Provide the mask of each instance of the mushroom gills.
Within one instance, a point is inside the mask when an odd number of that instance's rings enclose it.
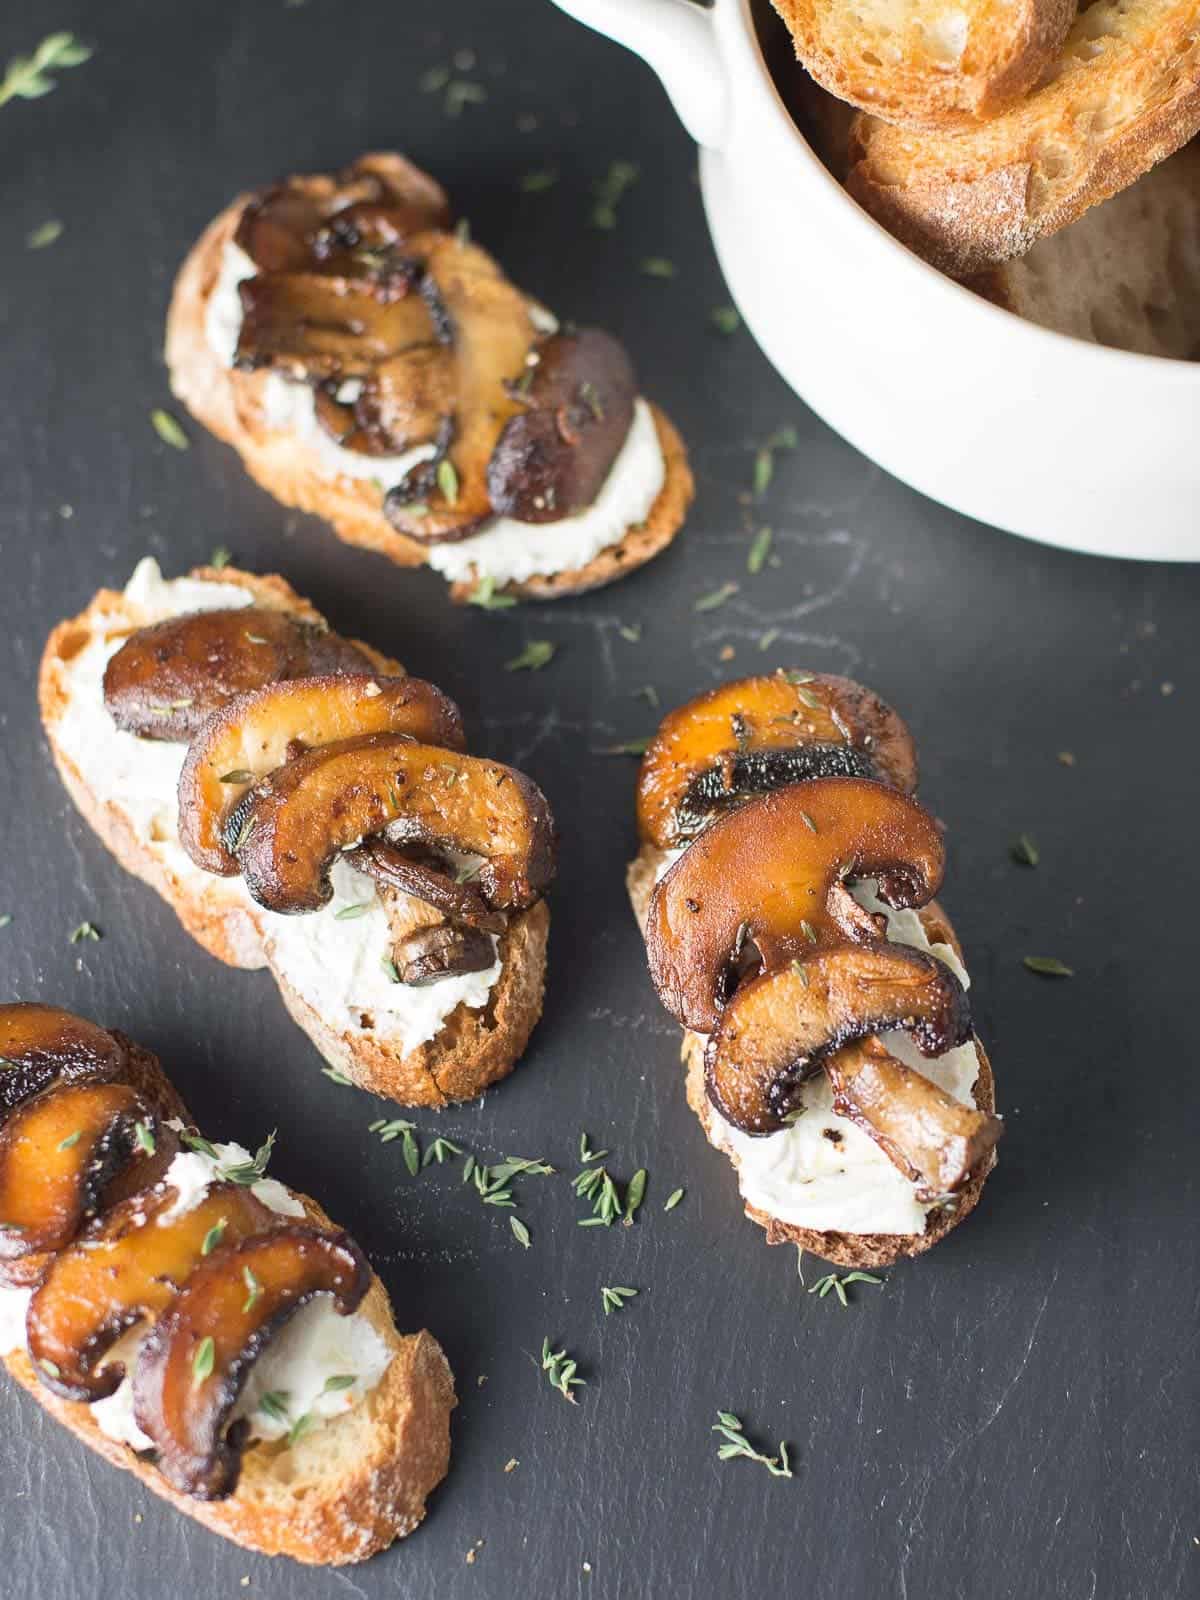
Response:
[[[781,1130],[795,1109],[798,1087],[847,1044],[888,1029],[907,1031],[923,1054],[933,1056],[966,1042],[972,1033],[966,995],[957,977],[934,956],[905,946],[882,943],[818,950],[748,982],[732,996],[705,1048],[706,1091],[724,1120],[747,1133],[765,1135]]]
[[[927,1077],[894,1057],[877,1038],[869,1037],[830,1054],[824,1061],[837,1113],[858,1125],[878,1144],[891,1162],[916,1186],[918,1199],[927,1202],[953,1195],[982,1167],[1003,1131],[1002,1119],[961,1102]]]
[[[923,906],[936,894],[944,870],[944,847],[935,820],[915,801],[872,779],[821,777],[753,799],[711,823],[670,867],[654,889],[647,919],[647,948],[651,975],[663,1004],[685,1027],[710,1034],[719,1021],[733,955],[753,943],[764,971],[774,971],[814,948],[876,939],[876,924],[856,906],[844,883],[854,877],[875,878],[883,901],[896,908]]]
[[[108,662],[104,677],[104,703],[118,728],[140,737],[175,742],[189,741],[209,717],[239,695],[271,683],[303,677],[368,673],[373,665],[361,649],[327,629],[278,609],[254,607],[191,613],[150,625],[132,634]]]
[[[911,737],[901,718],[872,692],[842,676],[780,671],[723,684],[668,714],[646,752],[639,772],[637,805],[640,837],[661,848],[670,848],[690,838],[709,821],[714,810],[723,810],[755,793],[810,778],[839,775],[873,777],[910,795],[916,788],[916,757]]]
[[[511,391],[528,408],[507,421],[488,463],[487,480],[490,501],[496,513],[529,523],[553,522],[593,505],[628,435],[633,418],[638,385],[632,364],[621,343],[598,329],[585,329],[551,335],[533,353],[530,364]]]
[[[390,838],[442,846],[483,857],[476,886],[488,909],[522,909],[538,898],[553,876],[555,843],[553,821],[544,795],[529,779],[511,767],[382,732],[351,738],[302,754],[252,787],[225,822],[224,843],[237,859],[252,898],[271,911],[296,913],[320,909],[330,899],[329,867],[340,852],[386,830]]]
[[[152,1195],[134,1195],[98,1219],[54,1259],[30,1303],[27,1319],[28,1350],[44,1382],[63,1398],[91,1403],[115,1392],[125,1373],[117,1361],[101,1365],[105,1355],[126,1329],[166,1311],[197,1265],[218,1246],[262,1234],[279,1224],[279,1218],[244,1186],[219,1182],[208,1189],[198,1203],[176,1216],[170,1215],[179,1198],[176,1190],[168,1185]]]
[[[39,1252],[59,1250],[73,1238],[84,1220],[106,1201],[110,1204],[161,1176],[164,1159],[175,1148],[172,1135],[147,1099],[125,1083],[66,1083],[36,1096],[17,1109],[0,1130],[0,1262],[13,1263]]]
[[[0,1125],[24,1102],[58,1083],[107,1081],[120,1078],[129,1068],[129,1052],[122,1039],[92,1023],[57,1008],[30,1002],[19,1002],[0,1006]]]
[[[159,1470],[177,1490],[203,1500],[223,1499],[236,1489],[247,1430],[244,1422],[227,1425],[254,1361],[294,1313],[319,1294],[330,1294],[339,1313],[349,1316],[362,1301],[370,1282],[370,1270],[360,1250],[347,1235],[296,1223],[239,1242],[219,1245],[196,1269],[144,1340],[134,1375],[134,1407],[137,1424],[157,1446]]]
[[[181,772],[178,789],[180,839],[191,860],[205,870],[229,877],[238,871],[237,860],[222,842],[221,832],[227,818],[252,783],[287,763],[296,741],[306,748],[322,747],[352,735],[386,731],[408,734],[421,742],[462,750],[465,741],[458,707],[436,687],[418,678],[344,674],[299,678],[270,684],[235,698],[214,714],[191,744]]]

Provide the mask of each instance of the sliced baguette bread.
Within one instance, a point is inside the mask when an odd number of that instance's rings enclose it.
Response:
[[[9,1374],[61,1423],[108,1462],[133,1473],[143,1485],[195,1520],[250,1550],[313,1564],[339,1564],[364,1560],[413,1530],[424,1515],[426,1498],[446,1474],[449,1462],[449,1416],[456,1403],[452,1374],[440,1346],[428,1332],[400,1335],[383,1283],[374,1275],[356,1314],[365,1317],[392,1356],[379,1382],[350,1407],[295,1440],[255,1441],[245,1451],[236,1490],[228,1498],[205,1501],[177,1491],[149,1459],[101,1428],[91,1405],[59,1398],[39,1378],[23,1342],[2,1357]],[[187,1120],[187,1112],[156,1058],[120,1034],[113,1034],[129,1058],[121,1077],[149,1096],[164,1116]],[[303,1205],[307,1221],[326,1229],[334,1227],[322,1209],[305,1195],[291,1196]]]
[[[368,478],[332,473],[312,447],[284,426],[273,425],[268,403],[268,373],[235,371],[216,354],[207,335],[208,304],[217,287],[224,259],[250,195],[242,194],[207,227],[183,263],[174,287],[166,324],[165,355],[173,391],[205,428],[237,450],[249,474],[281,503],[325,519],[340,539],[383,555],[402,568],[427,564],[429,547],[395,529],[383,514],[381,489]],[[496,586],[514,597],[545,599],[584,592],[624,577],[665,549],[682,525],[695,488],[682,439],[662,410],[651,407],[666,470],[664,484],[645,519],[579,567],[540,574]],[[435,190],[444,206],[446,197],[432,181],[398,155],[381,153],[359,159],[384,174],[396,192]],[[451,599],[464,603],[477,585],[462,580],[451,585]]]
[[[52,631],[41,660],[38,690],[42,720],[59,775],[79,810],[122,865],[157,891],[171,905],[190,934],[213,956],[233,967],[270,968],[287,1009],[331,1065],[358,1086],[405,1104],[436,1107],[478,1095],[514,1068],[541,1013],[549,914],[544,900],[510,917],[499,944],[500,973],[481,1006],[460,1002],[431,1037],[406,1049],[367,1013],[332,1020],[289,978],[274,929],[280,924],[251,900],[239,878],[221,878],[195,868],[179,846],[175,804],[161,807],[150,817],[103,794],[104,774],[94,768],[99,748],[73,736],[81,717],[108,719],[98,693],[94,705],[82,705],[73,665],[88,651],[102,651],[165,614],[159,588],[153,584],[145,601],[131,583],[131,592],[100,590],[81,614],[61,623]],[[284,610],[317,623],[325,620],[281,578],[202,566],[189,575],[190,580],[229,587],[232,596],[247,592],[258,605]],[[357,640],[381,673],[400,674],[402,666]],[[185,746],[172,748],[182,764]]]
[[[1042,240],[1026,255],[967,280],[967,286],[1023,318],[1055,331],[1121,350],[1181,360],[1200,360],[1200,143],[1195,140],[1126,189],[1057,234]]]
[[[814,78],[838,97],[888,122],[908,128],[941,131],[994,115],[1027,91],[1054,59],[1076,14],[1075,0],[1018,0],[1014,5],[985,0],[878,0],[852,5],[845,0],[772,0],[791,34],[798,57]]]
[[[1026,98],[979,127],[943,136],[910,133],[864,115],[857,120],[854,137],[856,159],[848,178],[848,190],[895,236],[933,264],[960,278],[1025,253],[1039,240],[1071,224],[1090,207],[1121,191],[1188,141],[1200,128],[1200,21],[1195,0],[1096,0],[1081,10],[1058,60]]]
[[[928,1209],[920,1232],[903,1233],[831,1231],[796,1225],[746,1201],[745,1214],[765,1230],[768,1244],[789,1243],[846,1269],[882,1267],[928,1250],[970,1214],[977,1204],[986,1178],[995,1165],[995,1151],[949,1204]],[[681,1046],[688,1102],[700,1121],[709,1142],[728,1156],[738,1171],[740,1160],[730,1128],[719,1115],[706,1093],[704,1063],[705,1040],[701,1035],[685,1030]],[[655,883],[667,855],[648,843],[628,866],[627,887],[639,928],[644,928]],[[981,1044],[974,1040],[979,1072],[972,1093],[975,1106],[982,1111],[995,1112],[994,1083],[989,1062]],[[957,939],[939,906],[934,902],[920,912],[921,922],[931,943],[946,943],[961,957]],[[886,1167],[888,1159],[879,1151],[879,1159]]]

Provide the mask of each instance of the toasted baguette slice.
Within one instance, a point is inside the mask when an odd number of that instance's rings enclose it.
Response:
[[[814,78],[832,93],[886,121],[907,128],[940,131],[990,117],[1025,93],[1053,61],[1076,14],[1076,0],[1020,0],[1008,5],[987,0],[873,0],[868,4],[851,4],[846,0],[771,0],[792,35],[797,55]]]
[[[1036,241],[1067,226],[1092,206],[1119,192],[1189,140],[1200,128],[1200,21],[1195,0],[1097,0],[1080,12],[1057,63],[1028,97],[988,123],[958,134],[923,136],[899,130],[871,117],[859,117],[855,128],[856,162],[847,181],[850,192],[901,241],[954,276],[966,276],[1028,251]]]
[[[966,281],[970,288],[1026,319],[1057,332],[1126,351],[1184,360],[1200,360],[1200,141],[1193,141],[1130,187],[1056,235],[1039,242],[1027,255]]]
[[[449,1416],[456,1403],[452,1373],[438,1342],[427,1332],[399,1334],[384,1285],[375,1275],[359,1309],[394,1355],[380,1382],[352,1409],[328,1420],[287,1448],[282,1441],[256,1442],[246,1450],[236,1491],[227,1500],[201,1501],[176,1491],[150,1462],[100,1429],[88,1404],[59,1399],[38,1378],[27,1353],[20,1349],[2,1357],[9,1374],[54,1417],[111,1464],[129,1471],[146,1487],[190,1517],[245,1548],[269,1555],[287,1555],[306,1564],[338,1565],[365,1560],[411,1532],[424,1517],[426,1498],[443,1478],[449,1466]],[[330,1218],[309,1197],[299,1196],[311,1222],[328,1227]]]
[[[985,1163],[956,1196],[952,1205],[929,1210],[921,1233],[859,1233],[820,1231],[786,1222],[746,1202],[745,1214],[766,1231],[768,1244],[789,1243],[843,1268],[871,1268],[891,1265],[900,1259],[924,1253],[960,1223],[975,1207],[996,1158],[993,1149]],[[692,1031],[684,1031],[680,1055],[686,1071],[686,1096],[712,1146],[728,1155],[737,1169],[739,1159],[731,1147],[730,1130],[713,1106],[706,1092],[704,1066],[705,1039]],[[644,927],[651,896],[665,853],[646,844],[627,869],[627,888],[639,928]],[[934,902],[919,913],[929,941],[947,943],[961,956],[957,938],[939,906]],[[994,1080],[983,1046],[975,1039],[980,1072],[972,1092],[977,1109],[995,1112]]]
[[[219,878],[192,867],[178,847],[173,811],[169,831],[147,839],[126,810],[97,796],[97,774],[82,770],[63,748],[57,733],[72,704],[69,663],[96,638],[119,638],[157,619],[116,590],[100,590],[82,613],[57,625],[46,644],[39,675],[39,702],[42,720],[59,773],[78,809],[122,865],[157,891],[171,905],[190,934],[215,958],[237,968],[270,967],[287,1009],[329,1063],[358,1086],[408,1105],[438,1107],[477,1095],[510,1072],[523,1051],[542,1008],[549,913],[544,900],[510,918],[498,945],[502,968],[482,1010],[459,1004],[432,1038],[406,1052],[370,1026],[347,1029],[331,1025],[277,969],[268,920],[247,895],[239,878]],[[279,576],[259,576],[231,568],[195,568],[189,577],[250,592],[256,604],[287,610],[311,622],[325,620]],[[382,674],[404,673],[400,664],[356,640]]]
[[[426,565],[428,547],[393,528],[383,513],[381,491],[368,479],[328,475],[311,450],[291,433],[271,427],[264,403],[267,374],[238,372],[224,366],[207,341],[205,326],[208,300],[216,286],[226,245],[231,241],[250,194],[242,194],[208,226],[183,263],[175,284],[167,319],[165,353],[173,392],[208,430],[237,450],[249,474],[281,503],[325,519],[342,541],[377,552],[403,568]],[[683,441],[665,414],[652,408],[666,467],[666,480],[646,519],[583,566],[499,586],[512,596],[544,600],[583,592],[615,581],[649,561],[669,544],[682,525],[695,488]],[[398,155],[378,154],[367,158],[398,187],[433,183]],[[451,599],[465,603],[473,584],[451,584]]]

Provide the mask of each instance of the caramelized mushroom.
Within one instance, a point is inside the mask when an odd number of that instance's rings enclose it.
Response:
[[[228,815],[252,783],[285,764],[297,741],[309,748],[321,747],[358,733],[385,732],[405,733],[423,743],[462,749],[465,744],[459,708],[436,687],[420,679],[345,675],[310,677],[270,684],[234,698],[208,720],[189,748],[178,783],[180,839],[194,863],[207,871],[228,876],[238,872],[237,861],[221,842],[221,829]]]
[[[944,867],[944,848],[934,819],[913,800],[880,783],[868,779],[828,778],[799,783],[752,801],[712,823],[668,870],[654,890],[647,921],[647,943],[651,974],[665,1007],[686,1027],[707,1033],[717,1024],[732,962],[753,946],[765,971],[774,971],[813,946],[868,939],[875,929],[842,885],[847,877],[877,878],[881,898],[891,907],[921,907],[937,893]]]
[[[157,1445],[159,1469],[176,1489],[203,1500],[222,1499],[237,1487],[245,1426],[226,1427],[251,1368],[263,1350],[296,1311],[320,1293],[332,1296],[338,1313],[349,1315],[361,1302],[370,1283],[370,1270],[358,1247],[345,1235],[298,1224],[218,1248],[195,1268],[184,1287],[147,1336],[134,1376],[134,1405],[137,1424]]]
[[[366,839],[361,846],[345,855],[350,864],[385,886],[396,889],[441,911],[448,920],[493,933],[502,932],[506,922],[505,913],[491,910],[473,883],[452,876],[441,857],[419,845],[397,846],[380,837]]]
[[[663,849],[675,846],[696,834],[712,817],[751,796],[806,779],[837,776],[874,777],[908,794],[916,790],[916,756],[909,731],[897,714],[869,690],[844,677],[783,671],[729,682],[669,713],[647,751],[640,770],[637,804],[640,837]]]
[[[371,663],[362,650],[334,633],[285,612],[261,607],[191,613],[159,622],[135,632],[110,659],[104,675],[104,702],[117,727],[141,737],[178,742],[190,740],[210,715],[238,695],[270,683],[308,676],[371,672]]]
[[[330,899],[329,866],[340,851],[388,828],[392,836],[425,842],[484,857],[477,884],[490,909],[520,909],[536,900],[553,874],[554,828],[545,796],[528,778],[510,767],[413,741],[402,735],[380,733],[350,738],[301,755],[251,788],[226,822],[223,841],[236,857],[252,897],[272,912],[316,911]]]
[[[128,1052],[123,1042],[108,1031],[58,1008],[30,1002],[0,1005],[0,1123],[26,1100],[57,1083],[81,1081],[107,1081],[122,1077],[128,1066]]]
[[[969,1009],[960,983],[948,968],[931,955],[905,946],[882,943],[818,950],[742,985],[730,1000],[709,1039],[705,1054],[706,1087],[710,1098],[726,1121],[751,1134],[769,1134],[784,1127],[800,1083],[822,1066],[829,1055],[851,1041],[891,1028],[908,1031],[924,1054],[933,1055],[964,1042],[970,1035]]]
[[[418,930],[394,946],[392,959],[401,983],[412,987],[426,987],[448,978],[488,969],[495,963],[496,955],[492,939],[482,931],[464,926],[442,924]]]
[[[867,1038],[829,1055],[825,1062],[837,1112],[860,1126],[881,1148],[897,1168],[917,1186],[918,1198],[928,1200],[957,1191],[984,1162],[1004,1130],[1000,1118],[962,1103],[945,1090],[891,1055],[877,1038]]]
[[[173,1187],[131,1197],[99,1218],[53,1260],[26,1314],[29,1353],[50,1388],[65,1398],[92,1402],[114,1392],[125,1373],[119,1362],[100,1365],[106,1353],[128,1327],[163,1314],[195,1268],[217,1247],[264,1233],[279,1224],[279,1218],[245,1187],[230,1183],[212,1185],[196,1205],[176,1216],[169,1215],[179,1196]]]
[[[349,384],[326,382],[313,391],[316,416],[327,433],[341,447],[369,456],[392,456],[426,443],[443,451],[453,434],[446,424],[455,409],[453,356],[443,344],[417,345],[375,367],[365,379]]]
[[[406,263],[395,268],[382,288],[371,280],[306,272],[266,274],[243,280],[238,287],[243,311],[234,363],[242,371],[275,368],[297,379],[364,377],[376,365],[412,347],[427,346],[436,338],[428,301],[419,291],[419,267]]]
[[[635,372],[620,342],[595,328],[553,335],[538,348],[536,360],[514,390],[529,409],[512,418],[503,429],[488,466],[487,484],[494,511],[527,523],[551,522],[592,505],[629,433],[637,390]]]
[[[530,317],[530,302],[506,279],[497,264],[480,248],[451,235],[433,233],[411,239],[406,248],[425,267],[426,281],[435,290],[453,356],[454,411],[448,449],[416,468],[385,497],[384,510],[393,527],[425,543],[465,538],[495,514],[488,490],[488,465],[507,421],[520,410],[510,391],[510,380],[520,377],[537,335]],[[401,383],[403,374],[397,370],[393,381]]]
[[[73,1238],[85,1218],[99,1208],[102,1194],[111,1202],[161,1175],[160,1138],[170,1138],[149,1102],[128,1084],[102,1083],[66,1083],[32,1098],[11,1114],[0,1133],[0,1262],[11,1263],[41,1252],[59,1249]]]

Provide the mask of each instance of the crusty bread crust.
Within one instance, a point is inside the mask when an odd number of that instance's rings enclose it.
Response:
[[[913,5],[910,31],[889,34],[887,60],[865,47],[874,43],[874,34],[854,7],[841,0],[771,0],[791,34],[798,58],[814,78],[832,93],[890,123],[913,129],[948,131],[994,115],[1026,92],[1037,80],[1058,52],[1076,13],[1076,0],[1019,0],[1011,6],[981,0],[965,7],[968,27],[961,56],[954,65],[929,49],[929,30],[920,24],[938,20],[925,14],[937,8]]]
[[[427,1332],[404,1336],[397,1331],[384,1285],[375,1275],[360,1309],[395,1355],[379,1384],[350,1411],[329,1420],[285,1451],[278,1442],[254,1444],[246,1451],[237,1488],[229,1499],[205,1502],[177,1492],[151,1463],[100,1430],[88,1405],[55,1397],[39,1380],[24,1349],[2,1358],[11,1376],[63,1425],[112,1465],[130,1471],[145,1486],[180,1511],[245,1548],[269,1555],[285,1554],[303,1563],[335,1565],[364,1560],[412,1531],[424,1516],[426,1498],[446,1474],[449,1462],[449,1416],[456,1403],[452,1373],[438,1342]],[[312,1222],[331,1227],[329,1219],[316,1203],[301,1195]],[[349,1450],[344,1448],[346,1434],[354,1440]]]
[[[1195,0],[1097,0],[1081,10],[1056,66],[1030,94],[1001,115],[968,130],[938,137],[913,134],[864,115],[855,124],[856,162],[846,183],[851,194],[902,242],[951,275],[965,276],[1022,253],[1131,183],[1200,130],[1200,31]]]
[[[340,539],[383,555],[401,567],[425,565],[428,547],[393,528],[382,513],[379,490],[367,479],[331,478],[316,470],[311,454],[291,434],[267,427],[263,402],[266,373],[241,373],[224,367],[208,344],[205,333],[205,307],[219,276],[225,246],[233,237],[249,195],[241,195],[207,227],[183,263],[175,283],[167,319],[165,353],[173,392],[204,427],[238,451],[249,474],[280,502],[325,519]],[[582,568],[532,578],[506,586],[506,592],[525,598],[550,599],[586,591],[616,580],[657,555],[678,533],[693,495],[693,482],[682,440],[665,415],[655,406],[654,414],[667,468],[667,479],[646,520]],[[451,599],[464,603],[473,585],[451,584]]]
[[[994,1148],[981,1168],[957,1195],[953,1205],[929,1211],[922,1234],[879,1234],[813,1230],[787,1223],[746,1203],[744,1213],[765,1230],[768,1244],[791,1243],[837,1266],[862,1269],[888,1266],[903,1258],[924,1253],[967,1217],[977,1204],[987,1177],[997,1163]],[[704,1039],[691,1031],[684,1031],[680,1055],[685,1068],[687,1102],[697,1116],[710,1143],[739,1166],[725,1136],[725,1125],[707,1096],[704,1069]],[[647,843],[627,869],[627,889],[640,930],[644,925],[663,852]],[[990,1063],[979,1039],[974,1038],[980,1073],[973,1089],[973,1101],[979,1110],[995,1112],[995,1088]],[[921,921],[931,942],[947,943],[961,956],[961,949],[951,925],[936,901],[920,911]]]
[[[333,1029],[273,971],[286,1008],[328,1062],[358,1086],[408,1105],[441,1108],[455,1100],[473,1098],[511,1071],[522,1054],[542,1009],[549,913],[544,901],[511,918],[499,945],[503,968],[483,1008],[456,1007],[434,1038],[402,1055],[384,1039],[366,1032],[344,1033]],[[62,750],[55,731],[68,706],[65,666],[96,635],[132,632],[147,621],[120,591],[100,590],[82,613],[55,626],[42,655],[38,688],[42,721],[58,771],[77,808],[122,865],[165,898],[186,929],[213,957],[229,965],[249,969],[271,966],[270,942],[252,904],[238,890],[238,879],[181,877],[163,857],[149,850],[117,806],[98,800],[87,777]],[[211,582],[225,582],[253,593],[256,603],[291,611],[312,622],[325,620],[279,576],[262,577],[235,569],[201,567],[189,576]],[[403,674],[403,666],[357,640],[381,674]]]

